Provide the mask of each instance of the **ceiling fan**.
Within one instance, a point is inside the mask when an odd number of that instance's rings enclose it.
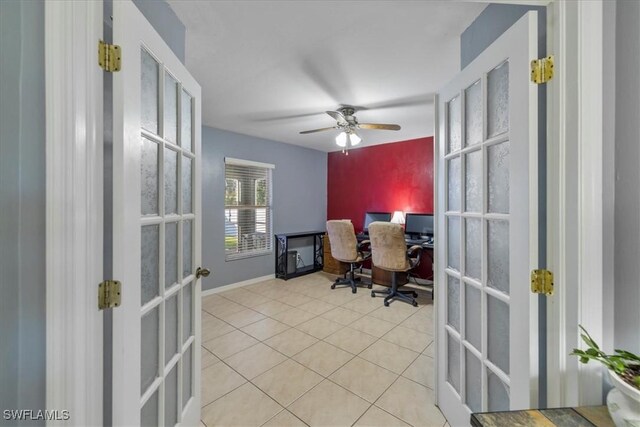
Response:
[[[343,147],[343,151],[348,155],[348,148],[356,145],[360,143],[362,139],[357,133],[357,129],[388,130],[392,130],[396,131],[402,129],[398,124],[385,124],[363,123],[359,123],[354,114],[356,110],[352,107],[344,106],[335,111],[326,111],[326,113],[338,122],[335,126],[303,131],[299,134],[307,134],[336,129],[341,131],[336,138],[336,142],[338,146]]]

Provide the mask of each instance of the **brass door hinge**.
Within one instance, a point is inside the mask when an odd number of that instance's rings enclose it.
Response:
[[[555,56],[551,55],[544,58],[532,60],[531,63],[531,81],[537,84],[541,84],[546,83],[552,79],[554,75],[554,57]]]
[[[121,305],[121,282],[113,280],[106,280],[99,284],[98,301],[98,309],[103,310],[109,308],[113,308],[117,307]]]
[[[547,270],[540,269],[538,270],[532,270],[531,275],[531,289],[532,293],[541,294],[552,295],[554,291],[554,284],[553,273]]]
[[[106,44],[101,40],[99,40],[98,51],[98,60],[100,67],[104,70],[108,72],[115,72],[120,71],[121,67],[121,47],[117,45]]]

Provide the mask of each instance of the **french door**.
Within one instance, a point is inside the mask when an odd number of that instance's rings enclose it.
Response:
[[[153,426],[198,425],[200,412],[200,388],[198,371],[200,364],[200,284],[194,272],[201,261],[200,141],[201,135],[201,110],[200,87],[131,1],[113,1],[113,42],[121,46],[122,70],[114,74],[113,89],[114,149],[113,180],[113,273],[122,283],[122,305],[113,311],[113,425],[148,425]]]
[[[437,219],[438,235],[437,270],[440,293],[437,303],[438,366],[437,373],[437,402],[452,426],[468,425],[470,413],[536,407],[538,391],[538,340],[537,295],[531,294],[529,277],[531,269],[537,268],[538,222],[537,207],[537,87],[530,81],[529,64],[537,55],[537,12],[529,12],[516,23],[452,80],[438,95],[438,214]]]

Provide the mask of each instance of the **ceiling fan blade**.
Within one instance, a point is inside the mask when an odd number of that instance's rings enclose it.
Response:
[[[338,123],[343,124],[347,124],[347,121],[345,117],[341,112],[335,111],[326,111],[326,113],[336,120]]]
[[[301,131],[300,134],[306,134],[318,132],[330,130],[338,128],[335,126],[331,127],[330,127],[315,129],[313,130]]]
[[[365,123],[361,123],[357,125],[359,128],[364,129],[386,130],[396,130],[396,131],[401,129],[400,125],[394,124],[379,124]]]

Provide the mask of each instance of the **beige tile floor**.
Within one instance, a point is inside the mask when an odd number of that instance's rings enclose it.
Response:
[[[419,287],[418,308],[399,301],[392,302],[389,308],[383,306],[382,297],[371,298],[369,289],[359,288],[355,295],[346,287],[330,290],[334,276],[317,273],[286,281],[275,279],[205,297],[202,303],[202,423],[208,427],[309,426],[445,426],[446,420],[433,402],[433,308],[430,294]]]

